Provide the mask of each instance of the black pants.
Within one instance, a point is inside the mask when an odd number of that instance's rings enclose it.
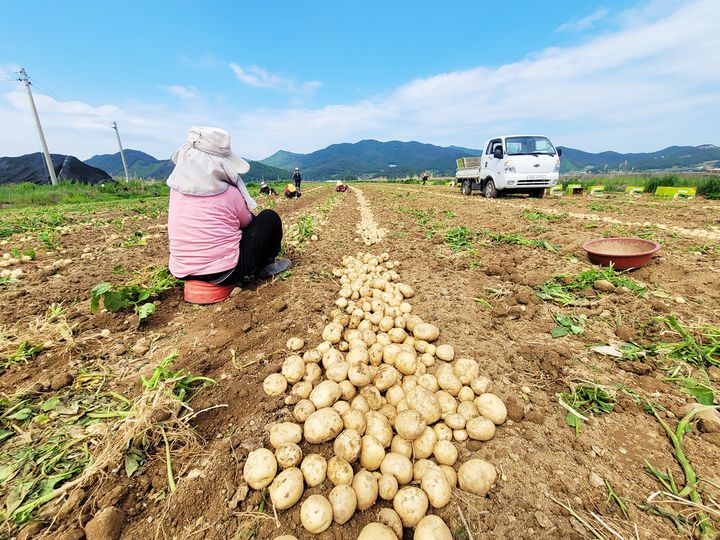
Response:
[[[258,271],[274,261],[281,249],[281,242],[283,233],[281,219],[277,213],[272,210],[267,209],[260,212],[243,231],[240,243],[240,252],[238,264],[234,269],[218,273],[196,276],[188,276],[183,279],[193,279],[217,284],[226,285],[240,282],[256,275]]]
[[[300,191],[301,180],[295,180],[294,183],[297,191]]]

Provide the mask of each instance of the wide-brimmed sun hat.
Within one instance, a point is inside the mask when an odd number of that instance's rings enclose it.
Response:
[[[211,127],[204,127],[192,126],[189,132],[185,144],[204,153],[221,159],[223,163],[229,166],[239,175],[245,174],[250,170],[250,166],[247,161],[233,153],[231,146],[231,137],[228,132],[219,128]]]
[[[295,186],[292,184],[287,184],[286,188],[289,192],[294,193],[296,190]]]
[[[171,157],[176,166],[166,182],[172,188],[188,195],[209,196],[222,193],[231,185],[237,186],[251,210],[256,207],[256,203],[249,194],[240,176],[248,172],[250,167],[248,162],[234,153],[231,148],[231,138],[228,132],[219,128],[193,126],[190,130],[185,142]]]

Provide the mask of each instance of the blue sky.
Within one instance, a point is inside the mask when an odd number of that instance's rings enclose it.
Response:
[[[18,66],[24,66],[36,85],[36,99],[51,151],[84,157],[117,150],[109,122],[118,121],[125,145],[165,158],[179,145],[189,125],[216,125],[231,131],[237,152],[256,160],[281,149],[304,153],[338,142],[353,142],[364,138],[415,140],[437,144],[480,147],[486,138],[503,131],[547,133],[556,143],[588,150],[650,151],[674,144],[720,143],[720,75],[717,69],[720,10],[717,0],[646,0],[635,3],[615,1],[515,1],[509,9],[498,3],[461,1],[269,2],[264,3],[165,1],[111,3],[105,2],[4,1],[0,34],[0,156],[35,152],[39,146],[21,85],[11,81]]]

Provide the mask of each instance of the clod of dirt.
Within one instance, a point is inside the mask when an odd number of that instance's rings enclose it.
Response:
[[[541,527],[545,529],[549,529],[554,528],[554,524],[546,515],[539,511],[536,511],[534,514],[536,520]]]
[[[70,494],[58,511],[57,518],[61,519],[70,514],[75,508],[80,506],[85,497],[85,492],[81,489],[74,489]]]
[[[633,335],[632,329],[627,326],[622,325],[618,326],[615,332],[618,338],[624,341],[632,341]]]
[[[604,481],[602,477],[596,473],[592,472],[589,476],[589,481],[592,486],[597,487],[603,487],[604,485]]]
[[[50,381],[50,388],[53,390],[59,390],[68,386],[73,383],[73,377],[70,373],[65,372],[54,375]]]
[[[144,338],[138,341],[132,348],[132,351],[136,354],[140,356],[144,355],[149,351],[150,347]]]
[[[523,420],[524,414],[524,404],[519,400],[513,397],[512,397],[505,400],[505,403],[508,415],[508,418],[514,422],[519,422]]]
[[[541,412],[536,410],[532,410],[525,415],[525,419],[536,424],[544,424],[545,416]]]
[[[108,507],[113,506],[117,504],[126,496],[129,489],[128,486],[120,484],[116,486],[109,492],[100,499],[99,504],[102,507]]]
[[[89,521],[85,527],[85,533],[87,540],[119,540],[126,516],[122,510],[116,507],[112,506],[104,509],[97,513],[94,518]]]
[[[646,364],[639,362],[633,362],[627,361],[625,362],[621,362],[617,364],[619,368],[627,372],[633,373],[639,375],[647,375],[653,371],[652,367]]]
[[[654,300],[650,302],[653,309],[653,310],[664,313],[670,311],[670,308],[663,302],[659,300]]]
[[[48,540],[81,540],[85,537],[85,533],[80,529],[75,528],[62,532],[55,536],[49,537]]]
[[[32,522],[24,527],[17,537],[17,540],[28,540],[37,536],[43,528],[42,524],[38,522]]]

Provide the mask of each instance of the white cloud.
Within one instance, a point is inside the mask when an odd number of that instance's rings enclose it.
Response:
[[[295,93],[310,94],[320,87],[321,83],[317,81],[310,81],[298,83],[292,80],[275,75],[260,67],[255,66],[251,66],[244,68],[236,63],[230,63],[229,66],[234,73],[237,79],[250,86],[258,88],[272,88],[288,92]]]
[[[608,15],[609,11],[606,7],[600,7],[590,14],[582,18],[567,22],[559,26],[556,30],[556,32],[580,32],[586,30],[595,25],[599,21],[603,19]]]
[[[170,85],[163,88],[172,94],[183,99],[190,100],[195,100],[202,99],[197,89],[180,85]]]
[[[363,138],[414,140],[438,144],[477,147],[496,132],[544,132],[557,143],[591,150],[650,151],[674,144],[720,143],[716,126],[720,125],[720,73],[715,67],[720,35],[716,28],[717,0],[697,0],[680,4],[661,17],[653,4],[642,4],[621,28],[573,46],[540,50],[518,61],[495,67],[479,67],[412,80],[382,95],[351,103],[338,103],[310,109],[299,104],[285,109],[245,110],[217,99],[210,102],[187,100],[182,109],[161,103],[130,103],[96,106],[73,101],[73,106],[87,116],[81,116],[44,96],[38,95],[38,106],[52,152],[71,153],[82,157],[115,151],[114,132],[88,119],[118,120],[125,146],[144,150],[161,157],[169,155],[182,141],[190,125],[219,125],[232,133],[235,151],[256,160],[281,149],[306,153],[333,143],[359,140]],[[22,86],[0,95],[0,124],[14,128],[0,131],[0,155],[15,155],[38,150],[37,137]],[[288,82],[263,70],[242,69],[247,84],[278,88]],[[669,0],[656,0],[665,7]]]

